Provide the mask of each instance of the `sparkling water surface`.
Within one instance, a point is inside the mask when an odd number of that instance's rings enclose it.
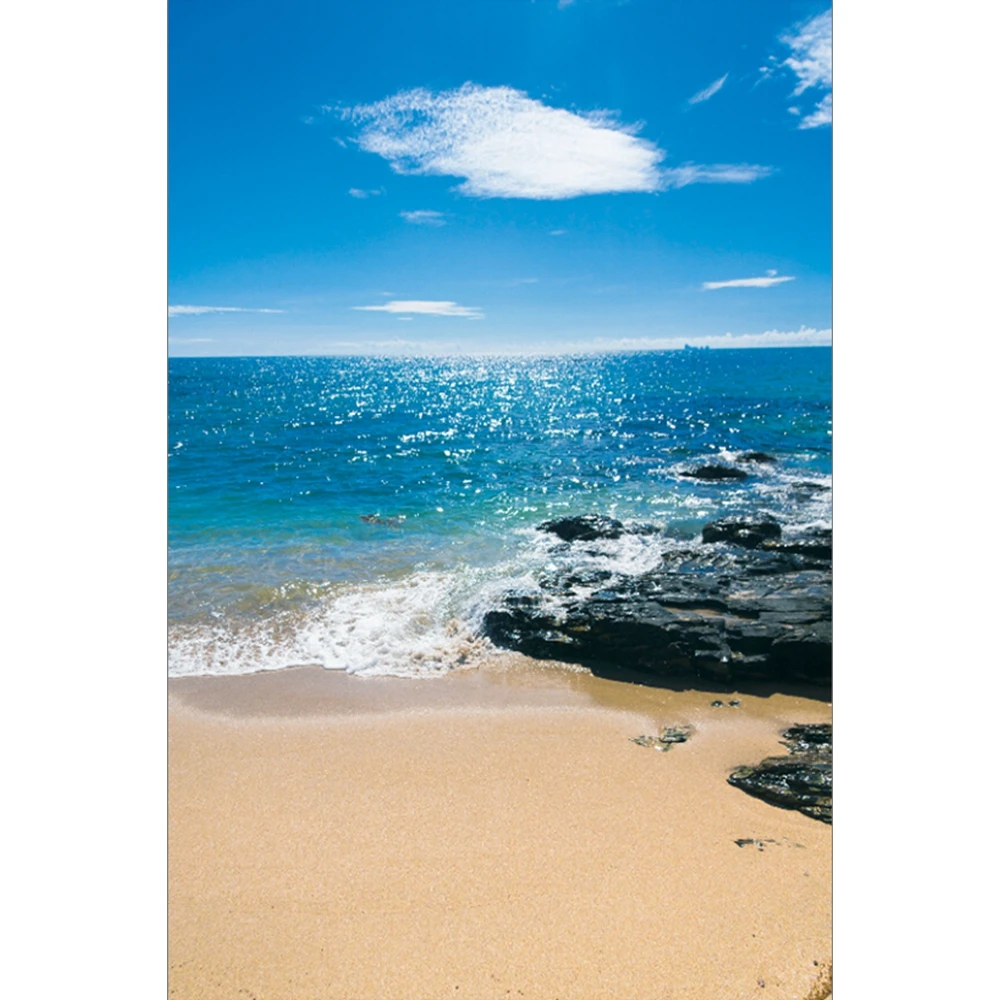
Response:
[[[524,587],[553,562],[552,538],[533,529],[543,519],[593,511],[657,526],[679,542],[698,537],[702,523],[721,514],[770,512],[789,531],[830,523],[831,349],[788,349],[685,351],[546,358],[273,358],[171,359],[169,427],[170,669],[173,674],[241,672],[310,663],[362,673],[436,674],[468,662],[484,645],[476,636],[478,618],[505,588]],[[663,538],[647,534],[600,546],[598,557],[621,571],[641,571],[659,561]],[[678,475],[705,462],[731,463],[745,450],[762,450],[780,459],[774,466],[742,465],[751,475],[742,482],[701,482]]]

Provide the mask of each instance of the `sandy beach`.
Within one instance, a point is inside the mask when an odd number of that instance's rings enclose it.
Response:
[[[346,998],[656,998],[821,997],[817,984],[831,959],[831,829],[824,824],[756,800],[725,783],[730,768],[780,752],[779,731],[790,723],[829,720],[829,704],[813,698],[738,694],[740,707],[711,708],[711,693],[640,687],[569,671],[525,666],[513,658],[497,667],[434,680],[361,679],[312,667],[246,676],[175,679],[170,682],[170,995],[180,1000]],[[695,727],[691,740],[662,754],[628,739],[681,723]],[[763,841],[763,849],[734,843],[746,837]]]

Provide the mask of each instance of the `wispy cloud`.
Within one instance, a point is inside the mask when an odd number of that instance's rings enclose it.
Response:
[[[191,315],[200,315],[218,313],[283,313],[285,310],[266,308],[251,308],[224,306],[187,305],[168,305],[168,317]]]
[[[832,120],[832,97],[829,92],[832,87],[832,11],[828,10],[781,36],[780,41],[791,49],[791,54],[779,64],[794,73],[798,80],[792,96],[802,95],[806,90],[815,89],[828,91],[817,104],[814,111],[801,119],[798,128],[805,129],[829,124]]]
[[[549,231],[548,235],[553,236],[560,236],[565,235],[567,231],[564,229],[557,229]]]
[[[362,189],[353,187],[348,190],[348,194],[352,197],[358,199],[364,199],[377,196],[384,194],[383,189]]]
[[[351,308],[360,311],[384,312],[392,314],[407,314],[461,317],[472,319],[480,319],[484,318],[480,307],[474,307],[462,306],[452,301],[406,300],[396,300],[380,305],[356,306]]]
[[[821,101],[816,106],[815,110],[810,114],[804,117],[799,125],[800,129],[812,128],[832,123],[832,94],[827,93]]]
[[[667,188],[679,188],[695,183],[747,183],[770,175],[774,171],[769,167],[747,164],[722,164],[709,166],[693,164],[686,164],[679,167],[662,170],[662,187]]]
[[[467,196],[489,198],[563,199],[592,194],[659,191],[698,182],[743,183],[768,175],[770,168],[751,165],[685,165],[674,168],[660,167],[667,153],[637,134],[641,125],[624,125],[612,111],[577,112],[551,107],[509,87],[485,87],[468,83],[456,90],[438,93],[422,89],[406,91],[380,102],[341,110],[342,116],[362,126],[358,141],[362,149],[384,157],[396,173],[458,177],[463,179],[456,191]]]
[[[702,283],[702,290],[713,290],[725,288],[743,287],[764,288],[790,281],[795,280],[794,276],[779,276],[772,272],[766,276],[736,279],[712,282],[708,281]]]
[[[214,338],[184,338],[168,337],[170,344],[185,344],[208,343],[212,342]]]
[[[446,224],[444,215],[440,211],[432,210],[414,210],[412,211],[401,211],[398,215],[410,224],[439,227]]]
[[[723,86],[728,76],[728,72],[708,86],[694,95],[688,100],[688,104],[693,105],[706,101],[716,94]]]

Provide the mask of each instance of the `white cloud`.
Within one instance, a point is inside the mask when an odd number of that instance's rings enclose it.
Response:
[[[355,188],[351,187],[348,192],[349,195],[357,199],[365,199],[369,197],[378,196],[384,194],[383,189],[365,189]]]
[[[794,276],[777,276],[774,271],[769,271],[767,277],[755,277],[702,283],[702,290],[713,290],[725,288],[740,287],[766,288],[778,284],[794,280]]]
[[[187,305],[169,305],[168,310],[168,317],[187,315],[200,315],[216,313],[284,313],[282,309],[231,307],[221,306]]]
[[[810,114],[802,119],[798,127],[800,129],[813,128],[832,123],[832,94],[828,93],[824,97],[816,106],[815,110]]]
[[[393,314],[411,314],[462,317],[472,319],[480,319],[484,318],[480,307],[472,307],[462,306],[452,301],[405,300],[394,300],[382,305],[356,306],[351,308],[360,311],[372,311],[385,312]]]
[[[400,211],[399,216],[411,224],[419,225],[440,227],[446,224],[444,216],[440,211],[432,210],[416,210],[412,211]]]
[[[553,236],[560,236],[565,235],[567,231],[564,229],[556,229],[549,232],[548,235]]]
[[[793,72],[799,80],[792,94],[797,97],[812,88],[829,91],[832,87],[832,11],[828,10],[780,37],[780,41],[790,48],[792,53],[780,65]],[[830,93],[826,93],[816,106],[815,110],[800,122],[798,128],[811,128],[828,124],[832,121],[832,102]],[[800,114],[800,109],[795,108],[793,113]]]
[[[664,188],[680,188],[693,183],[748,183],[771,174],[773,170],[769,167],[748,164],[732,165],[723,164],[708,166],[692,164],[687,164],[676,168],[668,168],[661,171]]]
[[[456,190],[465,196],[540,199],[563,199],[592,194],[627,192],[653,192],[697,182],[744,183],[766,175],[770,168],[748,165],[689,165],[664,169],[660,165],[667,154],[654,143],[637,135],[640,126],[623,125],[612,111],[577,113],[547,105],[509,87],[485,87],[467,83],[457,90],[435,93],[422,89],[406,91],[376,103],[342,110],[341,114],[362,126],[358,142],[362,149],[384,157],[396,173],[463,178]]]
[[[697,93],[688,100],[688,104],[697,104],[708,100],[722,88],[728,76],[728,72],[721,77],[702,90]]]

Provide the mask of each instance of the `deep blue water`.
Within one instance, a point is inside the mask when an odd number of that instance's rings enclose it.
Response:
[[[722,513],[769,511],[790,527],[830,523],[830,492],[793,485],[805,481],[829,487],[831,460],[831,349],[803,348],[645,353],[548,358],[286,358],[170,359],[170,667],[173,673],[245,671],[311,662],[362,672],[424,673],[445,670],[476,650],[475,620],[498,591],[515,581],[524,586],[553,559],[534,525],[549,517],[593,511],[656,524],[677,540],[696,537],[703,522]],[[745,450],[764,450],[780,460],[740,483],[702,483],[677,474],[707,461],[731,462]],[[635,541],[605,556],[619,568],[641,570],[656,553]]]

